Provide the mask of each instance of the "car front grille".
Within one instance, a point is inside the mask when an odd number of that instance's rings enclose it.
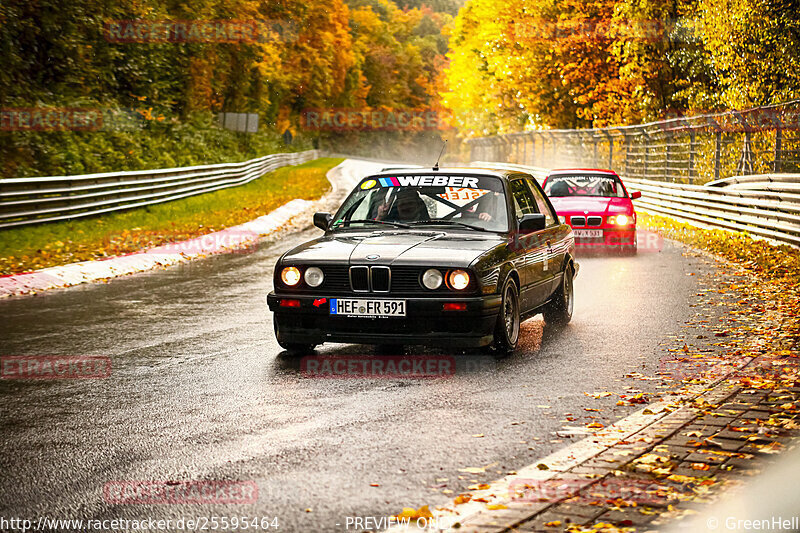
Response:
[[[391,272],[389,267],[383,266],[374,266],[370,268],[371,274],[371,290],[374,292],[389,292],[391,283]]]
[[[571,219],[571,225],[574,226],[585,226],[586,224],[586,218],[581,216],[572,216]]]
[[[598,216],[591,216],[587,218],[588,226],[600,226],[602,223],[602,217]]]
[[[355,266],[350,268],[350,283],[351,289],[355,292],[369,292],[370,288],[369,283],[369,267],[363,266]]]

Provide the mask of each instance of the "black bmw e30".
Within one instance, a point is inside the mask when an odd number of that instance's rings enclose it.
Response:
[[[326,233],[287,252],[280,257],[274,272],[274,290],[268,297],[278,343],[291,353],[304,353],[325,342],[401,345],[416,344],[451,347],[484,347],[503,354],[513,351],[518,343],[521,321],[541,312],[548,324],[563,325],[571,320],[573,309],[573,279],[579,269],[574,257],[574,239],[570,226],[560,223],[553,207],[532,175],[510,170],[466,168],[391,169],[362,179],[334,215],[316,212],[313,223]]]

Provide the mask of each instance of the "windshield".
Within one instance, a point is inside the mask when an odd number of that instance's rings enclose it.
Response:
[[[611,175],[559,175],[555,176],[549,176],[546,181],[544,189],[546,194],[551,197],[584,196],[609,197],[616,197],[625,198],[626,194],[621,182],[617,176]]]
[[[504,232],[508,230],[508,217],[502,181],[498,178],[486,176],[431,175],[405,176],[384,176],[364,179],[351,194],[335,215],[332,229],[349,226],[392,225],[403,227],[431,225],[449,225],[473,229]]]

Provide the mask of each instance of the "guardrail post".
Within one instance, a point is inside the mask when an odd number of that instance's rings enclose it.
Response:
[[[739,173],[742,175],[749,175],[753,173],[752,156],[752,150],[751,133],[748,128],[744,134],[743,142],[741,160],[740,158]]]
[[[694,162],[696,137],[694,129],[690,129],[689,161],[688,164],[688,176],[690,184],[694,184],[694,180],[696,174],[694,166]]]
[[[528,165],[535,166],[536,144],[536,139],[534,134],[530,133],[526,134],[530,137],[531,143],[531,153],[530,160],[528,161]]]
[[[721,139],[722,133],[718,129],[715,134],[715,145],[714,168],[714,180],[720,180],[721,152]]]
[[[523,151],[521,162],[522,165],[527,164],[527,139],[525,135],[524,134],[519,137],[520,142],[522,143]]]
[[[781,168],[782,144],[782,130],[779,124],[776,129],[775,136],[775,148],[773,164],[773,172],[779,173]]]
[[[675,176],[670,176],[670,168],[672,156],[672,146],[673,134],[672,130],[668,130],[665,134],[665,161],[664,166],[663,177],[664,181],[670,181],[675,182]]]
[[[631,136],[627,132],[623,132],[623,140],[625,144],[625,175],[630,177],[630,150]]]

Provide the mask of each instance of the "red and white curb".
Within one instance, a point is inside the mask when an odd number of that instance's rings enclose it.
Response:
[[[327,177],[333,188],[320,199],[315,201],[296,199],[281,206],[268,214],[243,224],[181,242],[171,243],[131,254],[100,260],[85,261],[62,266],[47,268],[31,272],[0,277],[0,298],[20,295],[33,294],[47,290],[114,278],[131,274],[169,266],[214,254],[229,252],[255,244],[259,239],[295,225],[306,225],[308,216],[315,211],[334,208],[362,177],[383,167],[380,163],[355,160],[347,160],[328,172]]]

